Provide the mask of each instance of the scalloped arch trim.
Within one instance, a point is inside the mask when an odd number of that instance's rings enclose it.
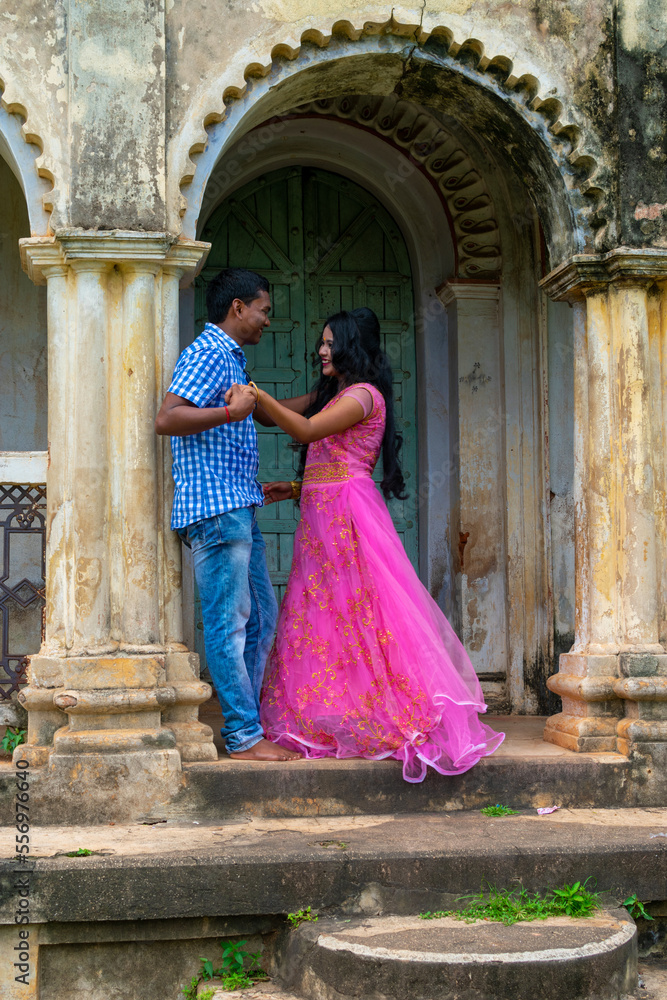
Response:
[[[37,176],[50,183],[51,189],[42,195],[42,209],[49,214],[53,211],[55,196],[55,171],[49,159],[44,152],[44,140],[31,126],[29,113],[25,105],[20,99],[15,84],[4,75],[0,73],[0,102],[8,113],[22,119],[20,130],[24,140],[29,145],[35,147],[37,151],[34,160],[34,166]]]
[[[519,107],[540,116],[553,149],[553,156],[556,163],[564,159],[569,166],[568,186],[579,191],[580,203],[575,210],[583,219],[584,226],[595,233],[595,243],[600,244],[607,221],[605,206],[608,194],[598,159],[590,151],[583,149],[582,129],[574,123],[563,121],[564,102],[553,95],[540,99],[540,81],[531,74],[513,75],[513,61],[508,57],[500,54],[489,57],[485,55],[483,42],[473,38],[457,43],[451,30],[442,25],[426,32],[420,25],[401,24],[392,17],[384,23],[368,22],[358,29],[348,21],[336,21],[329,34],[310,28],[301,35],[300,45],[295,47],[282,43],[273,46],[269,63],[251,62],[243,70],[244,83],[226,85],[222,93],[222,107],[208,112],[201,122],[202,130],[200,138],[189,147],[187,163],[182,170],[179,182],[180,190],[193,182],[197,166],[194,158],[206,149],[208,128],[225,120],[228,106],[244,98],[253,80],[265,80],[279,73],[285,63],[299,61],[304,45],[326,50],[335,41],[349,42],[352,46],[366,38],[391,37],[411,43],[413,47],[406,55],[409,62],[416,50],[434,52],[449,59],[470,77],[486,78],[484,85],[501,91]],[[187,199],[182,196],[182,216],[187,209]],[[535,128],[526,115],[529,126]]]
[[[392,95],[388,97],[359,96],[320,100],[295,108],[292,113],[296,115],[321,115],[354,122],[390,141],[403,150],[411,162],[418,164],[429,175],[447,206],[457,248],[457,276],[494,280],[501,271],[500,235],[492,199],[483,178],[476,168],[473,161],[457,139],[444,129],[442,125],[412,102],[401,100]],[[394,179],[396,184],[402,183],[405,178],[398,175]]]

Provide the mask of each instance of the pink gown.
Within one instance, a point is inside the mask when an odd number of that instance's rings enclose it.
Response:
[[[380,491],[371,478],[381,447],[385,421],[385,403],[380,391],[364,383],[374,400],[371,412],[357,425],[309,446],[301,496],[301,519],[295,534],[293,563],[279,617],[276,638],[267,666],[261,708],[266,737],[309,758],[334,757],[395,758],[402,761],[404,779],[416,783],[424,779],[428,765],[445,776],[464,772],[498,747],[504,738],[477,718],[487,710],[473,666],[450,624],[417,577],[395,529]]]

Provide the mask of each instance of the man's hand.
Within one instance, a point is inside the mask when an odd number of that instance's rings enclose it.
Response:
[[[268,504],[292,498],[292,486],[291,482],[278,481],[265,484],[262,487],[264,494],[265,504]]]
[[[246,418],[254,409],[256,402],[256,395],[252,388],[248,386],[244,386],[234,383],[225,396],[225,401],[232,421],[238,421]]]
[[[226,394],[226,406],[200,408],[190,401],[169,392],[166,395],[155,422],[156,433],[162,435],[184,436],[199,433],[221,425],[245,419],[252,411],[255,404],[255,393],[248,387],[235,385]]]

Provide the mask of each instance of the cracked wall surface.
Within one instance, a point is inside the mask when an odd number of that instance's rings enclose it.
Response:
[[[245,88],[245,81],[295,59],[303,46],[322,49],[331,37],[351,40],[363,30],[386,40],[391,17],[404,46],[404,59],[415,62],[434,39],[454,44],[458,68],[484,72],[522,92],[528,104],[541,101],[560,126],[560,142],[582,150],[569,179],[575,185],[579,174],[591,173],[583,194],[593,206],[591,230],[605,228],[601,249],[618,244],[664,246],[667,240],[667,195],[665,102],[667,22],[661,0],[519,0],[508,5],[504,0],[441,0],[396,6],[335,4],[294,0],[256,0],[251,5],[207,0],[141,0],[86,3],[5,0],[1,13],[0,66],[3,106],[21,117],[24,141],[33,141],[40,152],[33,168],[50,182],[50,194],[36,193],[53,210],[51,226],[75,225],[92,228],[181,229],[180,183],[207,142],[206,129],[226,117],[224,93]],[[594,218],[600,188],[607,201],[604,220]],[[392,73],[384,74],[377,60],[378,87],[392,87]],[[303,99],[318,97],[315,73],[304,90]],[[513,137],[509,134],[507,154],[511,160]]]

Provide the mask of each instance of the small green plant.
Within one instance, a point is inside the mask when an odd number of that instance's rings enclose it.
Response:
[[[251,953],[244,951],[242,946],[248,942],[242,941],[237,943],[220,941],[222,952],[222,962],[219,973],[225,976],[248,974],[254,981],[269,978],[260,966],[259,961],[261,956],[261,952]]]
[[[66,852],[65,856],[70,857],[77,857],[90,856],[94,852],[88,849],[80,848],[77,851]]]
[[[438,919],[449,916],[470,923],[483,920],[500,922],[508,926],[521,921],[531,921],[552,916],[568,915],[574,917],[587,917],[600,907],[599,895],[586,889],[586,883],[577,882],[572,886],[565,885],[561,890],[550,890],[543,896],[538,893],[529,893],[523,887],[510,890],[489,886],[485,894],[483,886],[479,893],[458,898],[469,901],[462,910],[428,911],[418,915],[423,919]]]
[[[205,981],[211,980],[217,974],[217,970],[214,969],[213,964],[211,960],[202,958],[200,956],[200,961],[202,965],[201,974],[201,979]]]
[[[557,902],[562,908],[561,912],[572,917],[582,917],[589,916],[595,909],[599,909],[599,899],[598,894],[589,892],[586,887],[589,878],[584,883],[578,882],[571,886],[566,884],[562,889],[551,890]]]
[[[287,918],[291,925],[296,928],[303,922],[312,921],[318,921],[318,915],[311,912],[311,906],[308,906],[306,910],[302,909],[294,913],[288,913]]]
[[[512,809],[505,805],[499,803],[495,805],[490,805],[481,809],[480,811],[483,815],[491,817],[499,817],[511,815],[518,815],[518,811]]]
[[[254,953],[245,952],[243,946],[248,942],[221,941],[222,959],[220,967],[216,968],[210,959],[200,958],[201,970],[199,975],[192,978],[190,986],[182,991],[185,1000],[196,1000],[199,983],[220,978],[220,983],[213,989],[199,993],[199,1000],[210,1000],[216,989],[230,991],[252,987],[256,983],[269,978],[259,964],[260,952]]]
[[[197,989],[201,980],[199,976],[192,976],[189,987],[182,988],[181,992],[185,1000],[197,1000]]]
[[[216,991],[215,987],[205,990],[201,991],[199,994],[195,994],[198,1000],[212,1000],[212,999]]]
[[[655,919],[646,911],[644,903],[638,899],[636,893],[628,897],[622,904],[628,911],[631,917],[635,920],[642,918],[649,921]]]
[[[25,743],[27,732],[28,730],[10,727],[7,727],[5,734],[1,742],[2,748],[6,751],[11,753],[19,746]]]

